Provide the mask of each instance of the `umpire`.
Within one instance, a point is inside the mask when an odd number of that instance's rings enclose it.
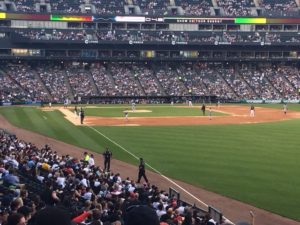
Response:
[[[138,179],[137,183],[140,183],[141,178],[143,177],[148,184],[148,180],[145,173],[145,163],[143,159],[144,158],[140,158],[139,170],[138,175]]]
[[[203,116],[205,116],[206,107],[205,104],[202,104],[201,111],[202,109]]]
[[[103,153],[104,161],[104,171],[110,171],[110,163],[112,156],[112,152],[110,151],[109,150],[107,146],[106,149]]]
[[[85,116],[84,111],[81,107],[80,114],[80,120],[81,124],[83,124],[84,118]]]

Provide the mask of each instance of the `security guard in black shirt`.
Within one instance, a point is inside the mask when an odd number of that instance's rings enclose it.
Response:
[[[84,111],[81,107],[80,114],[80,118],[81,124],[83,124],[84,118],[85,116]]]
[[[104,171],[110,171],[110,163],[112,155],[112,154],[111,150],[110,152],[107,146],[106,149],[104,153],[103,152],[104,162]]]
[[[140,183],[141,178],[143,177],[148,184],[148,180],[145,173],[145,163],[143,159],[144,158],[140,158],[139,170],[138,175],[138,179],[137,183]]]

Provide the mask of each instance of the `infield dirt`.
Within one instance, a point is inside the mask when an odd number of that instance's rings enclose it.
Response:
[[[211,124],[242,124],[263,123],[279,121],[300,118],[300,112],[290,111],[285,115],[282,110],[269,108],[255,107],[255,116],[250,118],[250,112],[249,107],[245,106],[221,106],[219,107],[211,107],[212,111],[212,116],[210,120],[208,116],[207,117],[208,111],[206,111],[206,116],[200,116],[202,113],[199,106],[199,116],[163,117],[133,117],[131,113],[126,121],[124,117],[104,117],[86,116],[84,121],[84,125],[91,126],[173,126]],[[59,108],[60,111],[64,114],[66,118],[75,125],[80,125],[79,117],[76,117],[72,112],[67,109]],[[214,116],[214,112],[220,112],[228,115],[222,116]],[[174,106],[177,107],[181,107],[181,106]],[[186,106],[182,106],[187,108]]]

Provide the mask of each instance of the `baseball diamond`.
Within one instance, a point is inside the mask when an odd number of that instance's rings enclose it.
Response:
[[[284,211],[285,205],[298,204],[290,202],[297,193],[293,186],[288,187],[287,178],[284,174],[296,175],[297,160],[293,155],[297,153],[293,147],[287,147],[297,145],[297,133],[300,110],[299,106],[291,106],[287,117],[283,112],[280,105],[260,105],[256,107],[256,115],[252,119],[249,114],[249,106],[243,105],[224,105],[211,108],[221,113],[210,121],[207,116],[203,116],[199,106],[193,106],[200,116],[189,116],[189,107],[177,105],[171,107],[167,105],[159,106],[137,105],[137,109],[144,108],[155,113],[155,108],[163,107],[167,110],[175,110],[172,108],[187,109],[186,113],[178,117],[170,117],[163,113],[161,117],[130,117],[127,125],[122,117],[97,117],[88,115],[88,107],[83,106],[87,113],[85,124],[80,125],[80,119],[75,117],[71,109],[55,106],[50,111],[46,108],[18,107],[9,107],[1,108],[0,113],[15,125],[45,135],[42,139],[55,145],[61,145],[51,137],[80,147],[80,152],[74,153],[79,150],[72,150],[72,154],[80,155],[85,150],[100,152],[106,145],[112,150],[115,158],[111,164],[112,170],[122,170],[127,175],[134,176],[134,167],[128,165],[129,170],[125,170],[126,164],[115,160],[120,159],[136,165],[135,159],[122,150],[120,146],[137,156],[143,156],[151,166],[172,179],[176,179],[176,183],[195,196],[208,204],[217,204],[224,214],[233,221],[237,221],[248,216],[244,211],[253,210],[257,213],[257,219],[266,224],[271,224],[278,220],[285,224],[297,224],[297,222],[269,214],[253,206],[257,206],[281,214],[285,212],[293,218],[293,214],[291,209]],[[38,136],[10,125],[2,118],[2,127],[11,130],[27,140],[43,143]],[[150,171],[149,179],[158,183],[163,186],[168,185],[178,189],[176,185],[166,181]],[[282,199],[277,199],[278,204],[273,205],[274,194],[287,189],[291,191]],[[204,208],[203,205],[188,194],[181,190],[184,197]],[[115,116],[115,110],[119,111],[121,116],[124,107],[110,106],[111,114]],[[234,201],[233,202],[222,196],[226,196],[252,204],[252,206]],[[104,106],[98,105],[96,109],[101,116],[101,111]],[[233,213],[228,204],[233,204],[237,213]],[[222,195],[217,195],[204,189],[212,190]],[[96,156],[96,162],[101,163],[102,159]],[[203,189],[195,189],[190,184],[203,188]],[[251,180],[255,181],[255,186],[247,182]],[[286,154],[282,155],[282,146],[285,146],[284,150]],[[109,138],[103,138],[99,133]],[[64,152],[64,147],[58,147]],[[285,145],[287,140],[290,145]],[[131,127],[134,123],[137,127]],[[218,163],[221,167],[215,167]],[[180,165],[180,170],[176,169]],[[277,185],[273,185],[275,181]],[[243,186],[247,183],[247,187]],[[245,190],[248,194],[244,194]]]
[[[299,146],[300,128],[300,0],[17,0],[0,0],[0,225],[253,225],[300,225],[300,155]]]

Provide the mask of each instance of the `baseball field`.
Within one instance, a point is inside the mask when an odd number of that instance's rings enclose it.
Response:
[[[300,149],[299,145],[300,135],[300,105],[289,105],[289,112],[284,116],[281,104],[275,105],[260,105],[256,107],[256,114],[254,118],[249,116],[249,105],[226,105],[218,107],[212,106],[212,117],[208,118],[208,107],[204,117],[199,106],[189,107],[182,105],[171,106],[167,105],[137,105],[136,112],[131,112],[131,106],[109,105],[83,106],[86,116],[84,125],[80,125],[79,118],[74,115],[73,108],[67,109],[57,106],[52,108],[26,107],[0,107],[0,113],[13,125],[93,151],[101,153],[106,146],[110,147],[114,157],[125,162],[136,165],[137,161],[135,157],[143,157],[149,165],[168,177],[179,180],[246,203],[295,220],[300,221],[299,207],[300,203]],[[125,121],[124,114],[125,109],[129,111],[129,118]]]

